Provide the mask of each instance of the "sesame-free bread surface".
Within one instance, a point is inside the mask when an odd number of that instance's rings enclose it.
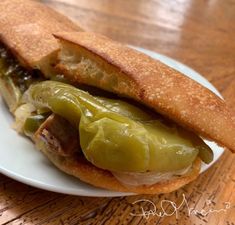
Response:
[[[29,69],[36,68],[41,70],[47,76],[50,72],[50,63],[53,63],[55,56],[55,51],[57,51],[59,47],[57,42],[51,33],[66,31],[81,31],[81,28],[80,28],[66,17],[43,4],[37,1],[29,0],[0,0],[0,41],[8,47],[21,63],[21,64]]]
[[[235,150],[235,119],[224,101],[209,90],[198,83],[159,61],[128,47],[101,35],[85,32],[75,32],[71,33],[65,32],[54,35],[58,38],[61,45],[61,51],[59,55],[59,64],[55,67],[69,79],[73,81],[90,85],[131,98],[140,102],[171,119],[182,126],[208,139],[216,141],[219,144],[228,148],[234,152]]]
[[[80,155],[76,157],[63,157],[51,151],[41,149],[48,159],[57,167],[64,172],[80,179],[80,180],[97,187],[104,188],[110,190],[122,192],[131,192],[141,194],[153,194],[168,193],[176,190],[189,183],[197,178],[199,174],[201,166],[201,161],[198,157],[193,163],[192,168],[187,174],[168,180],[162,181],[155,184],[149,186],[145,185],[135,186],[126,186],[121,183],[113,176],[111,172],[96,167],[86,160],[84,156]]]

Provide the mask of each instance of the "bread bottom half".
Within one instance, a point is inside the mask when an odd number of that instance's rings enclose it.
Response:
[[[121,192],[130,192],[140,194],[153,194],[168,193],[178,189],[183,186],[194,180],[198,177],[200,171],[201,165],[201,161],[199,157],[195,160],[191,170],[186,174],[182,176],[174,178],[175,179],[160,182],[153,185],[148,186],[144,185],[138,186],[126,186],[120,183],[112,174],[112,173],[106,170],[100,169],[94,166],[84,158],[82,154],[75,157],[63,157],[53,152],[43,150],[43,152],[52,163],[61,170],[66,173],[78,178],[82,181],[97,187],[104,188],[110,190]]]

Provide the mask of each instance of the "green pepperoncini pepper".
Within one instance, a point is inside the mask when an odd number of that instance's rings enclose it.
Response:
[[[204,162],[209,163],[213,158],[213,154],[210,148],[198,137],[194,134],[172,123],[164,123],[161,119],[151,116],[140,108],[120,100],[112,100],[105,98],[95,97],[70,85],[54,81],[45,81],[30,87],[26,95],[26,101],[30,102],[38,108],[47,108],[66,119],[79,129],[80,143],[81,148],[87,160],[98,167],[112,171],[141,172],[151,171],[164,172],[180,170],[190,166],[198,155],[201,157]]]

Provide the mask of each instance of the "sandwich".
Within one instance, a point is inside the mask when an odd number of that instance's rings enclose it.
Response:
[[[235,152],[235,122],[230,111],[225,102],[210,91],[177,71],[146,55],[101,35],[84,31],[64,18],[72,27],[68,30],[64,30],[62,25],[56,30],[52,30],[46,35],[55,45],[53,49],[40,55],[36,60],[29,57],[25,60],[26,52],[33,52],[38,55],[43,48],[39,46],[36,50],[32,45],[23,48],[26,36],[28,42],[35,43],[34,37],[27,36],[28,32],[19,34],[17,38],[18,42],[12,41],[12,37],[5,35],[13,30],[7,24],[11,20],[0,19],[0,40],[3,44],[1,50],[1,69],[0,90],[11,111],[15,117],[15,128],[33,140],[37,148],[57,167],[66,173],[94,186],[117,191],[144,194],[153,194],[166,193],[176,190],[192,181],[198,177],[202,163],[210,163],[213,159],[213,153],[209,146],[203,141],[202,137],[213,141]],[[5,82],[4,77],[8,77],[20,93],[19,99],[13,108],[11,102],[12,91],[5,94],[9,82]],[[9,77],[7,74],[13,64],[7,63],[9,58],[25,72]],[[27,75],[36,69],[40,76],[28,83]],[[24,11],[31,11],[35,3],[30,1],[22,1],[27,3],[24,7]],[[48,42],[40,36],[40,44],[47,49]],[[13,1],[3,1],[6,7]],[[19,76],[23,82],[14,82]],[[10,31],[1,31],[4,26]],[[11,10],[5,14],[7,18]],[[11,42],[17,43],[11,46]],[[44,27],[43,22],[40,26]]]

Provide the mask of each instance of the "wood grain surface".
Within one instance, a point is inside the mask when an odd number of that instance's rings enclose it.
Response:
[[[111,0],[43,0],[43,2],[63,13],[78,22],[84,29],[101,33],[121,42],[143,47],[171,57],[180,61],[191,67],[203,75],[216,86],[228,102],[235,114],[235,0]],[[37,189],[17,182],[0,174],[0,224],[128,224],[177,224],[181,225],[188,224],[235,225],[235,156],[226,151],[219,161],[195,181],[181,189],[170,194],[149,196],[134,196],[114,198],[100,198],[80,197],[58,194]],[[154,204],[157,210],[154,215],[145,216],[134,216],[141,213],[141,207],[146,213],[154,210]],[[164,200],[175,202],[177,208],[182,205],[174,214],[173,205]],[[168,214],[162,217],[156,214],[162,212],[161,205]],[[141,201],[143,199],[147,199],[152,202]]]

